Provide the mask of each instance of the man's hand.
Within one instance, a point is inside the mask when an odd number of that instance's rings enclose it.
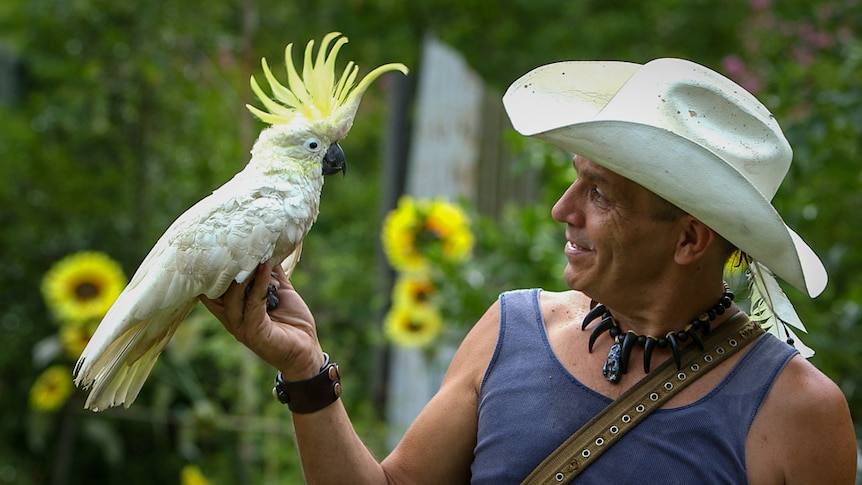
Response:
[[[282,268],[278,266],[273,270],[269,263],[260,265],[254,277],[241,284],[233,282],[221,298],[210,299],[203,295],[198,298],[235,338],[257,354],[261,358],[281,371],[285,380],[296,381],[308,378],[317,374],[324,360],[318,340],[313,316],[305,303],[289,282]],[[279,303],[272,311],[266,311],[267,289],[271,285],[275,286]]]

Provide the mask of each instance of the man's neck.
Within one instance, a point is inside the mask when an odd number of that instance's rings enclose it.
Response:
[[[713,308],[724,295],[724,285],[719,279],[710,284],[703,283],[681,284],[664,291],[653,291],[641,298],[622,299],[618,302],[603,302],[614,317],[623,332],[632,331],[640,335],[659,337],[671,332],[682,330],[694,319]],[[720,315],[712,322],[712,326],[717,326],[726,319],[727,315]]]

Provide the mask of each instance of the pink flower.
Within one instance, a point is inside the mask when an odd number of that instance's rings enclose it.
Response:
[[[813,56],[810,50],[806,48],[799,46],[795,46],[792,50],[793,56],[797,63],[803,66],[809,66],[813,61]]]
[[[733,54],[727,56],[722,59],[722,65],[723,69],[728,75],[732,77],[741,75],[745,73],[746,69],[744,62],[738,55]]]
[[[768,9],[771,5],[771,0],[749,0],[749,4],[751,9],[757,11],[764,10]]]
[[[722,67],[727,76],[735,81],[748,91],[755,94],[760,88],[762,83],[757,74],[749,70],[743,60],[738,55],[729,55],[722,59]]]

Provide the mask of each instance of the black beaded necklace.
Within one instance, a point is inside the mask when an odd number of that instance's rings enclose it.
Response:
[[[710,333],[710,323],[731,306],[734,296],[726,283],[724,293],[716,305],[693,320],[681,330],[670,332],[663,337],[656,337],[638,334],[633,331],[622,332],[613,316],[603,304],[591,303],[591,309],[585,317],[582,324],[582,331],[598,316],[602,317],[599,323],[593,330],[589,338],[588,350],[592,353],[593,346],[598,336],[607,331],[614,340],[602,370],[605,377],[610,383],[618,383],[622,373],[626,373],[631,352],[635,344],[644,348],[644,372],[649,374],[651,354],[655,348],[671,348],[677,368],[681,368],[681,361],[680,342],[685,342],[690,337],[702,351],[704,348],[701,336]]]

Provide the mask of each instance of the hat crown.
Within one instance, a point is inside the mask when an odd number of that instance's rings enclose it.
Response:
[[[728,79],[689,61],[678,59],[658,59],[645,65],[635,73],[594,119],[626,120],[665,129],[701,146],[715,154],[742,174],[768,199],[773,198],[788,170],[792,159],[792,150],[773,115],[751,94]]]

